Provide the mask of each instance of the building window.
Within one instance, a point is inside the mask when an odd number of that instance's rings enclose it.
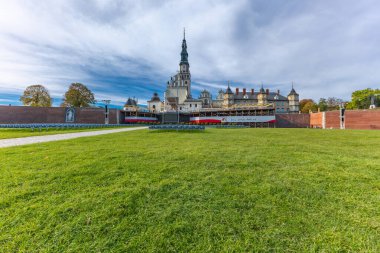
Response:
[[[156,109],[156,107],[157,106],[153,105],[153,109]]]
[[[180,107],[180,110],[182,110],[182,107]]]
[[[185,84],[187,84],[187,81],[185,81]]]
[[[197,104],[195,104],[196,109],[197,108]]]

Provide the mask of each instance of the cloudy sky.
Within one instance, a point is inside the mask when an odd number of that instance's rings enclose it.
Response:
[[[380,0],[315,0],[311,1],[297,0],[209,0],[153,1],[117,0],[43,0],[39,1],[25,0],[0,0],[0,104],[18,104],[18,98],[27,85],[42,84],[48,88],[57,106],[71,82],[81,82],[93,90],[98,100],[111,99],[114,104],[121,105],[129,97],[138,97],[141,104],[150,98],[153,92],[157,92],[162,96],[166,82],[178,69],[183,29],[185,26],[194,94],[205,88],[215,93],[220,88],[225,88],[227,80],[231,80],[233,87],[259,88],[261,82],[268,88],[288,94],[293,80],[300,97],[317,99],[332,96],[348,99],[352,91],[368,87],[380,88]]]

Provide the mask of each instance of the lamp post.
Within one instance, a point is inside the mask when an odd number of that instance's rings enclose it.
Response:
[[[109,110],[108,105],[110,104],[111,100],[102,100],[102,101],[105,105],[105,124],[108,125],[109,123]]]

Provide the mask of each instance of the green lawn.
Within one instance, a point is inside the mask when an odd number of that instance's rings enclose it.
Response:
[[[380,131],[355,131],[296,129],[208,129],[204,132],[158,132],[143,130],[11,148],[0,149],[0,252],[227,252],[380,252]]]
[[[117,127],[109,127],[105,128],[72,128],[62,129],[50,128],[48,129],[44,128],[40,130],[36,128],[33,132],[32,129],[4,129],[0,128],[0,139],[18,138],[23,137],[36,136],[49,135],[67,133],[90,131],[103,130],[115,128]]]

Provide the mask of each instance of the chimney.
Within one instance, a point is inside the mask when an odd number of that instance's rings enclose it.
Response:
[[[243,88],[243,95],[246,95],[246,88]]]
[[[254,95],[254,89],[251,89],[251,95]]]
[[[266,94],[269,95],[269,89],[266,89]]]
[[[239,93],[239,88],[236,88],[236,95],[240,94]]]
[[[278,88],[277,93],[279,96],[280,94],[280,90]]]

